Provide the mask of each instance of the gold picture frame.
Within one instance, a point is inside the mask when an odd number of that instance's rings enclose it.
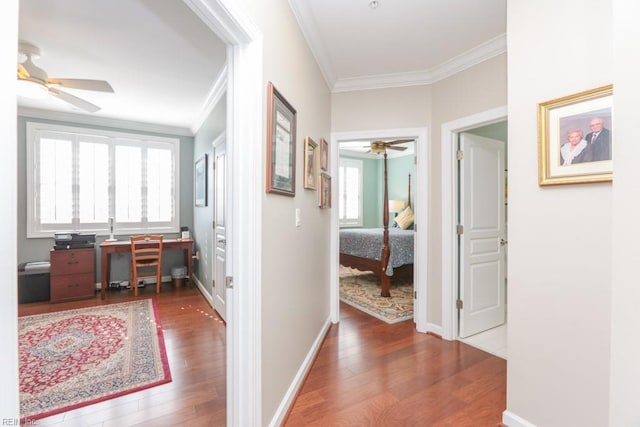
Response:
[[[611,127],[612,115],[613,85],[608,85],[538,104],[539,186],[613,181],[613,151]]]
[[[270,81],[268,85],[267,102],[268,107],[267,116],[267,163],[266,192],[295,197],[295,169],[296,111],[280,93]]]
[[[327,208],[331,208],[332,191],[331,188],[331,176],[324,172],[320,174],[320,182],[319,207],[322,209]]]
[[[328,143],[324,138],[320,138],[320,169],[324,171],[327,171],[328,167],[329,157],[329,148]]]
[[[304,189],[317,190],[318,168],[318,144],[309,137],[305,137],[304,150]]]

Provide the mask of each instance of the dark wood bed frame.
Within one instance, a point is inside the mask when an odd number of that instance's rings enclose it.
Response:
[[[371,271],[381,280],[381,297],[391,297],[390,293],[391,277],[385,275],[390,257],[389,234],[388,228],[389,220],[388,194],[387,155],[385,151],[384,156],[384,186],[383,209],[383,245],[381,249],[381,259],[379,260],[364,258],[346,254],[340,253],[340,264],[363,271]],[[406,264],[393,269],[393,278],[413,278],[413,264]],[[408,192],[408,206],[411,206],[411,176],[409,173]]]

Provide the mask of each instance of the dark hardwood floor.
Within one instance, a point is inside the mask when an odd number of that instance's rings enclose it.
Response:
[[[129,426],[224,426],[226,421],[226,372],[225,325],[194,285],[174,289],[170,283],[163,283],[161,295],[156,295],[154,285],[139,289],[139,298],[152,298],[156,299],[172,376],[172,382],[145,390],[35,421],[36,426],[112,426],[116,427]],[[18,310],[19,316],[120,302],[134,299],[132,290],[110,291],[104,301],[100,300],[99,293],[92,299],[52,304],[47,302],[41,303],[20,304]]]
[[[498,426],[506,403],[506,361],[459,342],[448,342],[430,335],[417,333],[411,321],[388,325],[349,306],[341,304],[341,324],[332,326],[316,360],[285,422],[287,426]],[[225,426],[226,394],[225,325],[194,286],[174,289],[166,282],[159,297],[152,286],[141,289],[139,298],[157,298],[173,382],[37,421],[38,426],[220,426]],[[94,299],[55,304],[45,303],[20,304],[19,316],[133,300],[132,291],[110,291],[106,300]]]
[[[430,335],[417,333],[412,321],[388,325],[349,306],[341,304],[341,324],[332,326],[298,396],[285,424],[290,427],[303,426],[498,426],[506,405],[506,361],[457,341],[449,342]]]

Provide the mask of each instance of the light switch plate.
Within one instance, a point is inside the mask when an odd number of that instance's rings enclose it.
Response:
[[[295,211],[295,223],[296,227],[300,227],[301,221],[301,212],[300,208],[296,208]]]

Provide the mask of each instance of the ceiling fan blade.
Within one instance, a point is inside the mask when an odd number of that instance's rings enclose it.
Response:
[[[21,64],[22,68],[29,74],[29,77],[40,81],[41,82],[45,82],[47,78],[47,73],[41,68],[35,65],[29,55],[26,60]]]
[[[386,147],[387,149],[394,150],[403,151],[407,149],[407,147],[399,147],[390,146]]]
[[[101,108],[89,102],[68,93],[59,90],[55,88],[49,88],[49,93],[72,105],[88,112],[94,113],[100,110]]]
[[[29,72],[26,69],[22,64],[18,64],[18,78],[21,79],[28,79],[30,76]]]
[[[106,92],[114,92],[113,88],[107,81],[101,80],[79,79],[51,78],[47,79],[47,84],[53,84],[58,85],[64,88],[68,88],[77,89],[97,91]]]
[[[398,139],[400,140],[388,141],[390,142],[385,142],[386,145],[392,145],[404,143],[411,142],[415,140],[413,139]]]

